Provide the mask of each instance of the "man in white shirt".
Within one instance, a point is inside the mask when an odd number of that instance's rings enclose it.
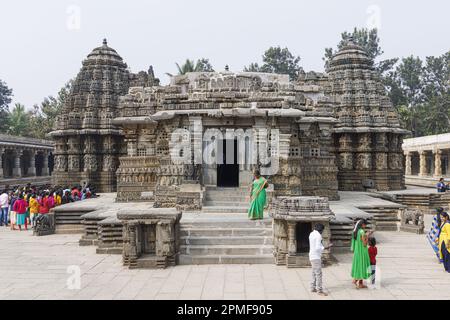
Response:
[[[7,226],[8,224],[8,214],[9,202],[9,198],[8,194],[5,189],[0,195],[0,226],[4,226],[3,225]]]
[[[316,292],[320,295],[325,296],[329,295],[323,291],[322,280],[322,253],[325,248],[322,242],[322,233],[324,229],[324,224],[317,224],[314,231],[310,234],[309,238],[310,248],[309,256],[312,267],[312,273],[311,292]],[[327,249],[332,246],[331,244]]]

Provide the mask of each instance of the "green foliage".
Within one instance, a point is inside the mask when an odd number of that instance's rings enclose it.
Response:
[[[8,88],[7,84],[1,80],[0,81],[0,132],[6,132],[7,128],[7,122],[9,107],[10,102],[11,104],[12,98],[11,100],[12,94],[12,89]]]
[[[28,136],[29,131],[30,115],[26,111],[24,105],[17,103],[9,114],[7,121],[7,134],[11,135],[20,136]]]
[[[418,57],[411,56],[403,58],[394,71],[389,74],[390,97],[399,112],[403,126],[412,132],[413,136],[418,136],[431,135],[450,132],[450,95],[449,91],[450,71],[450,51],[438,57],[427,57],[425,63]]]
[[[74,80],[71,80],[59,91],[56,97],[51,96],[44,98],[44,101],[39,105],[35,105],[30,113],[31,114],[30,121],[30,132],[34,137],[44,139],[48,133],[52,131],[56,120],[58,115],[60,114],[65,101],[69,94]]]
[[[214,72],[214,70],[208,59],[204,58],[200,58],[202,59],[198,59],[196,64],[194,60],[186,59],[185,63],[180,66],[177,62],[176,64],[179,75],[183,75],[190,72]]]
[[[244,68],[244,72],[261,72],[283,74],[288,74],[291,80],[294,81],[298,79],[299,73],[302,69],[299,64],[301,59],[299,56],[295,56],[290,52],[288,48],[283,48],[279,47],[271,47],[267,50],[265,52],[262,58],[263,60],[263,65],[259,66],[258,63],[252,63],[248,66]]]
[[[25,105],[17,104],[11,111],[7,109],[5,118],[7,123],[5,133],[12,135],[44,139],[48,133],[52,131],[57,117],[61,111],[64,103],[70,92],[73,81],[69,81],[58,93],[56,98],[51,96],[47,97],[40,105],[35,105],[31,111],[26,111]]]

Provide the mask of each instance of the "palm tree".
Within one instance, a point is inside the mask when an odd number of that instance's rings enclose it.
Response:
[[[7,133],[11,135],[20,136],[26,136],[28,132],[29,126],[29,115],[26,111],[24,105],[17,103],[12,111],[8,112],[8,126]]]
[[[204,58],[197,60],[197,62],[195,62],[195,60],[186,59],[185,63],[181,65],[177,63],[176,64],[178,71],[178,75],[183,75],[190,72],[214,72],[214,70],[208,59]],[[173,75],[169,73],[165,73],[169,76],[172,77]]]
[[[179,75],[183,75],[189,72],[195,72],[196,70],[197,65],[195,64],[194,60],[192,60],[186,59],[186,62],[180,66],[177,62],[176,64],[178,71],[178,73]]]

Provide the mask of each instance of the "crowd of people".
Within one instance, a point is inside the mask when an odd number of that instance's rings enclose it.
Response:
[[[5,188],[0,195],[0,226],[9,226],[13,231],[17,227],[21,232],[23,228],[28,231],[28,227],[35,228],[38,216],[48,214],[52,208],[68,203],[85,200],[96,196],[91,186],[87,184],[83,186],[75,186],[71,188],[67,187],[39,187],[28,185],[24,187]]]

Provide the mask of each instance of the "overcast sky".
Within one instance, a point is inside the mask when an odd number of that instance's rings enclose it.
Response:
[[[241,71],[244,66],[252,62],[260,62],[262,53],[269,47],[278,45],[289,48],[293,53],[302,56],[301,64],[305,70],[323,71],[323,55],[325,47],[335,47],[340,38],[340,33],[358,27],[380,27],[381,46],[385,52],[383,58],[408,56],[412,54],[422,57],[441,54],[450,49],[449,37],[450,23],[450,0],[411,1],[317,0],[135,0],[120,1],[112,0],[38,0],[1,0],[0,7],[1,40],[0,47],[0,78],[14,90],[14,102],[20,102],[29,107],[42,101],[45,96],[54,95],[69,79],[74,78],[80,69],[82,60],[106,37],[110,46],[117,50],[133,72],[148,69],[149,65],[153,65],[157,76],[167,84],[166,72],[176,73],[175,62],[183,62],[187,58],[209,58],[216,70],[223,70],[227,63],[232,71]]]

